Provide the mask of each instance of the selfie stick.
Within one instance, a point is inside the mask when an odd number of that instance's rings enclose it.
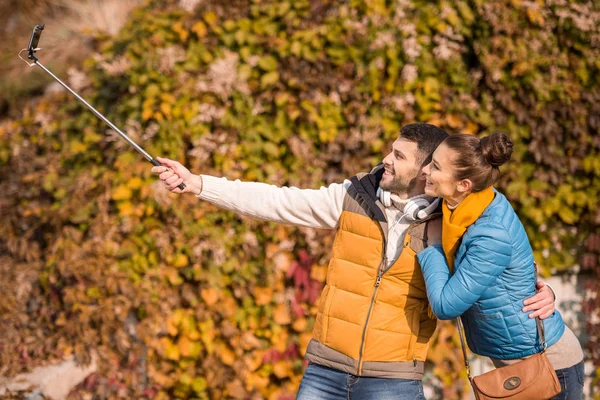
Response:
[[[38,58],[33,54],[40,49],[37,46],[41,32],[44,28],[44,25],[36,25],[33,31],[29,46],[29,47],[20,51],[19,57],[31,67],[36,65],[43,69],[47,73],[92,111],[95,115],[101,119],[130,144],[150,162],[155,166],[162,166],[162,164],[154,158],[110,121],[99,112],[78,94],[56,76],[49,70],[39,62]],[[30,63],[20,55],[24,51],[28,51],[28,58],[34,62]],[[182,183],[178,186],[182,191],[186,187],[184,183]]]

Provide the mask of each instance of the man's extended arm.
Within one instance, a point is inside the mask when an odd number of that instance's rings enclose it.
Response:
[[[201,199],[221,207],[252,218],[299,226],[327,229],[336,229],[342,210],[343,201],[348,188],[351,183],[347,180],[340,184],[334,184],[315,190],[290,187],[279,187],[262,183],[234,181],[205,175],[194,175],[179,163],[168,159],[158,158],[164,167],[153,167],[151,172],[158,174],[169,190],[175,193],[191,192]],[[186,187],[183,191],[177,187],[181,183],[185,183]]]

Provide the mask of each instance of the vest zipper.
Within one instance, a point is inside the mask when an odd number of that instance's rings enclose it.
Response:
[[[384,232],[380,224],[379,226],[382,231],[383,253],[383,258],[378,270],[377,278],[376,279],[370,305],[362,334],[359,356],[356,375],[360,376],[362,372],[362,360],[366,333],[372,310],[378,289],[381,283],[382,275],[389,270],[387,263],[387,245]],[[406,232],[406,235],[412,226],[419,224],[433,218],[433,214],[422,220],[409,225]],[[413,360],[415,367],[418,360]]]
[[[369,308],[362,334],[361,343],[359,352],[359,356],[357,368],[357,375],[360,376],[362,372],[362,359],[365,341],[366,332],[370,318],[371,313],[374,305],[377,292],[380,285],[383,273],[383,268],[385,268],[387,260],[387,257],[384,251],[384,256],[381,263],[379,267]]]

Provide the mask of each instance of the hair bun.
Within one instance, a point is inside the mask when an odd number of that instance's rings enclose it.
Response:
[[[481,150],[483,155],[487,162],[494,167],[498,167],[510,160],[513,150],[513,143],[509,136],[503,133],[494,133],[486,137],[484,137],[480,140]]]

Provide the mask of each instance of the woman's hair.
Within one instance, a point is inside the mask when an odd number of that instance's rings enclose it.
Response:
[[[456,134],[450,135],[443,143],[458,154],[452,163],[455,170],[454,176],[457,180],[468,179],[473,183],[472,192],[478,192],[492,185],[496,182],[500,175],[499,166],[510,160],[513,149],[513,142],[505,133],[494,133],[486,137],[480,138],[473,135],[465,134]]]

